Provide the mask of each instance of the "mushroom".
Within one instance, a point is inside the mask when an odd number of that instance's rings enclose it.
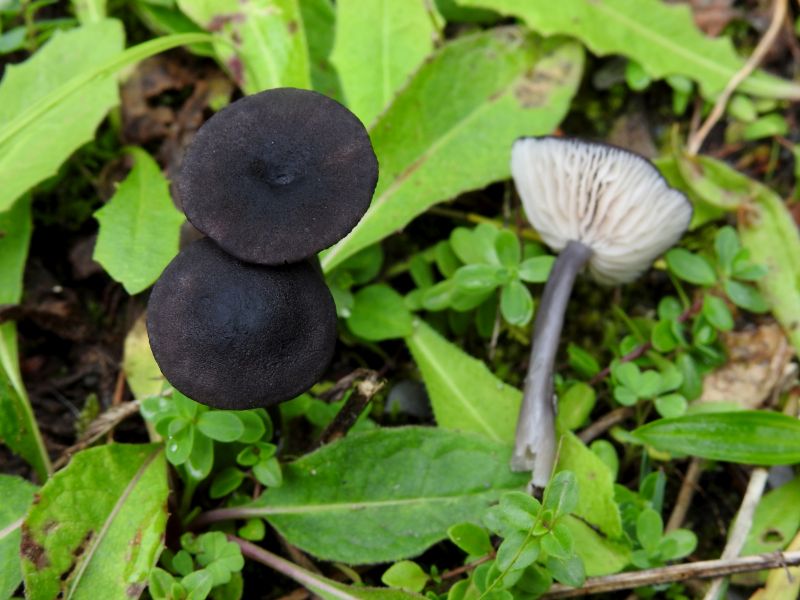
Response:
[[[546,284],[534,324],[531,354],[517,429],[511,468],[518,471],[532,470],[534,486],[543,487],[548,481],[555,462],[556,447],[553,369],[566,308],[575,278],[586,264],[595,280],[605,284],[618,284],[633,280],[661,254],[678,240],[689,224],[693,209],[684,195],[670,187],[651,163],[639,155],[609,145],[578,140],[544,137],[517,139],[512,148],[511,171],[527,217],[547,245],[559,253]]]
[[[217,113],[203,125],[188,148],[176,181],[177,195],[190,222],[215,241],[227,252],[247,262],[263,264],[282,264],[305,259],[341,239],[354,227],[368,208],[377,182],[378,164],[364,126],[350,111],[337,102],[316,92],[280,87],[240,99]]]
[[[292,398],[307,390],[322,376],[332,357],[336,339],[336,313],[331,295],[320,273],[309,260],[277,267],[249,264],[227,254],[207,237],[188,245],[169,264],[153,288],[148,305],[147,326],[152,350],[159,367],[173,386],[193,400],[218,408],[239,410],[272,405]]]

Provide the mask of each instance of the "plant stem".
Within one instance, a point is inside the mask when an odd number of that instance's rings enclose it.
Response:
[[[335,586],[326,578],[306,570],[291,562],[256,545],[232,535],[227,535],[228,539],[239,545],[244,556],[271,568],[294,580],[314,592],[318,590],[324,593],[326,597],[338,598],[344,600],[358,600],[358,598]]]
[[[545,287],[540,305],[537,311],[532,340],[532,351],[527,373],[521,409],[516,431],[515,449],[512,458],[512,469],[518,471],[531,470],[533,474],[533,484],[543,488],[549,479],[554,464],[556,449],[555,412],[553,386],[553,369],[566,309],[576,276],[591,256],[591,249],[580,242],[570,241],[556,260]]]
[[[729,559],[708,560],[606,576],[588,578],[581,588],[572,588],[566,585],[556,584],[542,597],[543,599],[572,598],[613,591],[687,580],[695,578],[706,578],[798,565],[800,564],[800,550],[791,552],[776,552]]]

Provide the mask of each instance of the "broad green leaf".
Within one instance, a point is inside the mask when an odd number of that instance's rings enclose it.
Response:
[[[621,54],[635,60],[651,78],[662,78],[672,75],[682,75],[696,81],[707,100],[715,98],[744,64],[744,59],[738,56],[728,37],[710,38],[704,35],[694,23],[690,6],[684,4],[672,5],[659,0],[565,0],[557,2],[520,2],[516,0],[458,0],[459,5],[481,7],[520,17],[532,29],[544,35],[563,34],[577,37],[594,53],[600,55]],[[752,74],[739,85],[739,91],[762,97],[794,99],[800,98],[800,85],[758,71]]]
[[[787,483],[765,494],[759,502],[754,515],[752,525],[741,553],[744,556],[781,550],[785,548],[800,529],[800,513],[797,509],[800,504],[800,478],[796,477]]]
[[[339,77],[329,59],[334,45],[336,14],[331,0],[301,0],[300,8],[307,41],[310,64],[310,76],[312,84],[314,90],[341,101],[342,95]]]
[[[425,586],[430,578],[418,564],[412,561],[404,560],[394,564],[382,574],[381,580],[384,584],[392,588],[403,589],[413,592],[420,592]]]
[[[710,263],[702,256],[694,254],[683,248],[673,248],[667,252],[665,258],[670,269],[680,278],[684,280],[697,285],[708,286],[713,285],[716,281],[716,275]]]
[[[159,395],[164,389],[167,384],[152,354],[147,333],[145,315],[142,315],[135,323],[125,338],[122,368],[125,373],[128,384],[135,398],[139,400]]]
[[[20,552],[21,528],[24,516],[33,500],[36,486],[19,477],[15,476],[0,474],[0,523],[0,598],[10,598],[18,586],[22,579],[20,564]]]
[[[406,341],[421,372],[430,397],[437,423],[440,427],[479,433],[491,439],[510,444],[513,442],[521,395],[520,391],[503,383],[489,371],[484,363],[470,356],[445,340],[424,322],[419,322],[415,334]],[[613,479],[605,464],[570,432],[561,436],[558,469],[572,471],[577,477],[580,490],[578,504],[574,514],[592,525],[586,526],[582,521],[571,516],[566,520],[571,531],[578,530],[584,543],[577,547],[589,573],[596,575],[619,571],[629,563],[625,546],[613,540],[621,536],[621,521],[614,498]]]
[[[44,486],[26,518],[22,531],[22,565],[27,597],[32,600],[56,598],[95,599],[100,589],[105,598],[137,597],[145,587],[150,573],[161,551],[167,516],[167,472],[163,449],[157,445],[133,445],[111,444],[83,451],[75,455],[67,467],[53,476]]]
[[[633,437],[662,451],[686,454],[710,459],[741,463],[770,465],[793,464],[800,462],[800,420],[782,414],[765,411],[739,411],[735,412],[697,414],[654,421],[634,430]]]
[[[442,337],[423,321],[419,321],[413,334],[405,340],[420,370],[430,398],[437,424],[442,428],[480,433],[497,442],[513,443],[521,396],[519,391],[503,383],[490,372],[484,363],[468,355]]]
[[[53,174],[75,149],[94,137],[94,131],[108,110],[117,103],[116,84],[112,75],[124,67],[163,51],[186,44],[206,42],[211,38],[205,34],[187,34],[158,37],[121,52],[123,30],[117,20],[106,20],[65,33],[57,33],[47,45],[22,65],[8,67],[0,88],[0,182],[0,211],[4,211],[26,190]]]
[[[182,11],[201,27],[208,31],[217,33],[223,39],[214,44],[218,60],[240,87],[248,94],[278,87],[311,88],[307,42],[298,0],[252,0],[245,2],[237,0],[177,0]]]
[[[356,0],[338,0],[336,4],[336,39],[331,60],[338,71],[347,105],[364,124],[371,125],[382,110],[389,105],[394,96],[433,49],[434,27],[425,0],[374,0],[367,2]]]
[[[46,479],[51,469],[50,461],[45,447],[19,371],[16,328],[16,324],[11,321],[0,325],[0,441],[31,464],[41,480]],[[0,214],[0,304],[17,304],[22,296],[23,275],[32,229],[30,197],[21,197],[11,208]]]
[[[135,165],[108,203],[94,214],[99,223],[99,232],[93,256],[117,282],[121,282],[131,296],[151,286],[178,251],[180,227],[184,220],[183,214],[174,207],[169,191],[169,185],[157,163],[143,149],[132,147],[127,151],[134,157]]]
[[[509,156],[511,144],[518,136],[550,133],[565,115],[582,75],[583,52],[579,45],[561,40],[542,40],[516,27],[505,27],[453,40],[432,55],[416,73],[369,132],[382,170],[371,207],[351,233],[320,257],[326,273],[353,253],[389,235],[435,204],[509,176]]]
[[[406,306],[402,296],[386,284],[375,284],[359,290],[354,296],[354,303],[351,316],[347,320],[347,325],[354,334],[367,340],[374,341],[405,337],[413,332],[412,315]]]
[[[117,85],[113,73],[86,84],[80,94],[63,99],[44,116],[30,123],[9,140],[0,135],[0,180],[4,182],[0,189],[0,211],[7,210],[17,198],[33,186],[56,173],[60,165],[79,147],[93,138],[95,130],[110,109],[118,103]],[[57,31],[49,42],[24,63],[8,66],[0,86],[0,133],[9,127],[24,110],[54,91],[77,75],[98,67],[110,58],[122,52],[124,39],[122,24],[118,20],[106,19],[65,32]]]
[[[357,564],[393,561],[417,555],[434,543],[446,537],[449,526],[466,521],[479,521],[485,509],[506,491],[521,489],[527,476],[511,473],[508,466],[511,448],[483,438],[435,428],[408,427],[382,429],[350,435],[301,458],[284,468],[284,481],[281,487],[268,489],[260,499],[246,508],[247,516],[263,516],[292,544],[322,559]]]

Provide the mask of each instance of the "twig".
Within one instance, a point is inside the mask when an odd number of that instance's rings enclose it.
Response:
[[[722,116],[730,98],[736,89],[755,69],[759,65],[774,42],[787,13],[787,0],[773,0],[773,15],[768,29],[761,39],[751,55],[743,66],[730,80],[716,101],[711,112],[699,130],[692,136],[687,145],[687,152],[691,155],[697,155],[706,137]]]
[[[371,400],[384,386],[385,382],[381,381],[376,372],[368,371],[366,377],[358,383],[344,405],[332,421],[321,434],[318,445],[324,445],[332,442],[344,436],[355,423]]]
[[[312,573],[256,545],[235,536],[227,535],[228,539],[239,545],[244,556],[269,567],[305,586],[311,590],[317,590],[324,592],[326,596],[343,600],[358,600],[358,598],[330,584],[327,579]]]
[[[736,516],[734,526],[721,556],[723,560],[732,559],[738,556],[744,546],[748,534],[751,528],[754,514],[764,490],[769,472],[763,468],[756,468],[752,472],[741,506]],[[712,583],[705,595],[703,600],[716,600],[724,583],[724,577],[717,577]]]
[[[665,528],[667,532],[680,528],[684,521],[695,492],[698,488],[698,483],[702,470],[702,460],[698,458],[692,458],[689,464],[676,500],[675,505],[671,513]]]
[[[569,598],[671,582],[683,581],[688,579],[717,577],[738,573],[800,565],[800,551],[778,552],[728,559],[720,559],[696,562],[599,577],[588,578],[580,589],[559,584],[553,585],[542,599]]]
[[[652,341],[648,341],[635,348],[630,352],[619,359],[620,363],[630,362],[641,357],[652,348]],[[702,309],[703,303],[703,297],[698,297],[693,303],[676,318],[677,322],[683,323],[696,314]],[[588,384],[593,386],[598,384],[610,374],[612,366],[608,365],[589,380]]]
[[[496,553],[492,552],[492,553],[482,557],[472,562],[456,568],[443,572],[440,576],[442,580],[450,579],[461,575],[470,571],[494,558]]]
[[[335,402],[341,399],[345,393],[353,384],[357,380],[365,377],[371,372],[369,369],[361,368],[357,368],[337,381],[332,387],[319,395],[320,399]]]
[[[113,406],[101,414],[89,424],[81,438],[72,446],[64,450],[61,456],[54,464],[54,469],[58,469],[65,465],[73,454],[84,449],[92,444],[124,420],[129,417],[139,412],[140,404],[138,400],[134,400]]]
[[[634,415],[634,407],[624,406],[615,409],[604,415],[580,432],[577,436],[586,444],[587,444],[601,435],[610,428],[628,418]]]

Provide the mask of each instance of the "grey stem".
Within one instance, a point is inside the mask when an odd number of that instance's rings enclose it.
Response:
[[[566,309],[576,276],[591,256],[593,250],[578,241],[570,241],[557,258],[547,281],[537,313],[533,332],[532,349],[516,433],[515,447],[511,465],[514,471],[532,471],[533,477],[532,482],[535,486],[543,487],[547,484],[554,465],[556,449],[555,414],[555,402],[553,386],[553,371]]]

